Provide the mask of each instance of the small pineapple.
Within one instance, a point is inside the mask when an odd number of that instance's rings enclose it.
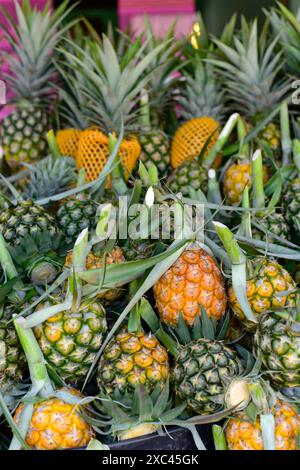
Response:
[[[83,195],[62,201],[56,215],[56,222],[64,237],[66,242],[68,245],[74,242],[83,229],[88,228],[94,228],[96,225],[96,219],[97,205],[90,197]]]
[[[208,174],[207,169],[200,165],[197,159],[190,159],[182,164],[182,165],[174,169],[167,181],[168,188],[175,193],[181,192],[185,196],[190,196],[190,187],[196,191],[200,189],[206,194],[208,187]]]
[[[45,399],[33,404],[33,412],[25,439],[27,444],[34,450],[61,450],[81,448],[87,446],[90,441],[95,435],[93,429],[85,420],[81,413],[85,408],[77,404],[67,403],[58,398]],[[68,388],[64,388],[59,391],[68,393],[80,399],[84,396],[75,389]],[[15,423],[19,425],[24,404],[20,404],[17,409],[14,416]]]
[[[131,334],[125,326],[108,345],[100,359],[97,375],[97,381],[99,389],[103,394],[112,396],[115,394],[123,395],[134,391],[135,387],[139,384],[143,384],[148,393],[152,392],[157,384],[162,387],[169,375],[169,364],[167,351],[158,341],[154,335],[147,334],[140,330]]]
[[[205,309],[208,315],[213,318],[219,319],[224,315],[226,307],[226,297],[223,276],[214,258],[201,248],[195,247],[196,248],[187,249],[156,283],[153,288],[154,296],[160,316],[163,322],[168,325],[173,326],[177,326],[180,313],[182,313],[184,319],[188,325],[193,325],[196,320],[197,316],[201,315],[201,306]]]
[[[48,362],[58,373],[63,379],[69,383],[75,383],[83,381],[87,374],[100,348],[107,329],[105,313],[103,307],[99,302],[84,300],[78,309],[65,311],[47,319],[46,321],[34,328],[34,332],[44,356]],[[52,299],[38,305],[36,312],[46,307],[49,307],[62,301],[58,298]]]
[[[61,24],[68,12],[66,2],[58,9],[51,11],[51,6],[48,2],[42,11],[38,11],[35,7],[31,7],[29,0],[24,0],[22,4],[16,3],[17,22],[13,20],[10,15],[6,14],[7,21],[15,34],[7,34],[7,38],[11,45],[14,53],[5,56],[11,72],[5,77],[14,94],[15,110],[4,119],[1,126],[0,137],[6,160],[11,169],[19,169],[24,162],[35,162],[46,155],[47,149],[46,133],[49,127],[49,110],[54,92],[54,68],[52,64],[53,51],[56,47],[62,33]]]

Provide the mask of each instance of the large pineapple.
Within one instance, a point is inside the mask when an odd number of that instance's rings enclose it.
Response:
[[[254,338],[254,349],[256,356],[260,357],[265,368],[264,375],[276,387],[295,387],[299,386],[300,380],[300,324],[296,316],[292,310],[288,311],[283,310],[279,313],[270,313],[261,315],[260,320]]]
[[[169,369],[168,354],[165,348],[161,346],[155,336],[151,334],[147,334],[140,330],[131,334],[125,326],[108,345],[100,359],[97,375],[97,381],[100,391],[105,395],[123,394],[133,392],[135,388],[138,384],[143,384],[150,394],[158,383],[161,388],[169,376]]]
[[[205,145],[208,151],[216,141],[219,134],[218,129],[223,118],[224,110],[224,92],[217,80],[211,65],[206,63],[204,65],[199,58],[193,61],[193,70],[191,74],[185,73],[186,86],[178,100],[179,104],[182,108],[181,113],[184,123],[177,130],[173,138],[171,148],[171,164],[174,169],[181,165],[187,160],[192,159],[200,154]]]
[[[289,90],[289,78],[280,79],[280,72],[283,66],[282,53],[276,53],[276,40],[269,42],[266,34],[260,38],[258,33],[257,20],[254,20],[252,24],[247,24],[244,19],[241,34],[236,34],[233,39],[233,46],[228,46],[215,38],[215,43],[225,58],[211,61],[219,70],[223,77],[226,88],[234,110],[240,112],[251,125],[255,125],[268,116]],[[280,135],[277,124],[272,122],[262,129],[259,137],[267,142],[275,153],[280,147]]]
[[[62,450],[86,447],[95,434],[91,426],[87,423],[82,415],[84,407],[77,404],[67,403],[58,398],[49,398],[35,403],[33,407],[33,412],[25,439],[27,444],[34,450]],[[76,389],[64,388],[59,391],[66,392],[78,398],[84,398]],[[18,426],[24,405],[20,404],[15,413],[14,419]]]
[[[95,301],[83,301],[78,309],[64,311],[54,316],[49,318],[45,322],[33,328],[41,349],[47,361],[56,371],[65,380],[69,383],[74,383],[83,381],[100,348],[107,328],[105,314],[104,310],[101,304]],[[55,298],[39,305],[36,310],[37,311],[55,304]],[[57,302],[62,301],[58,297]]]
[[[53,217],[50,216],[42,207],[30,200],[18,202],[16,206],[11,206],[0,213],[0,232],[8,244],[15,245],[19,244],[22,238],[27,235],[32,235],[43,232],[48,232],[51,237],[55,237],[59,232],[58,228]]]
[[[123,252],[121,248],[116,245],[105,257],[105,262],[106,266],[113,264],[125,263],[125,258]],[[103,267],[104,253],[101,257],[100,253],[96,255],[90,251],[86,258],[86,269],[88,270],[99,269]],[[124,293],[124,289],[116,287],[114,289],[110,289],[106,291],[97,294],[97,298],[102,300],[106,302],[111,302],[119,298]],[[71,267],[72,256],[72,252],[69,252],[66,258],[65,263],[66,267]]]
[[[249,420],[245,413],[239,413],[237,416],[229,420],[225,429],[226,438],[229,450],[264,450],[263,438],[259,416],[254,422]],[[275,446],[276,450],[297,450],[300,427],[300,417],[292,404],[277,400],[272,412],[275,419]]]
[[[236,353],[222,341],[201,338],[196,341],[183,345],[178,348],[178,354],[175,358],[175,363],[173,367],[171,377],[173,382],[176,395],[181,401],[186,401],[189,409],[198,414],[210,414],[218,411],[222,408],[224,395],[230,380],[240,375],[243,370],[242,364],[239,359]]]
[[[47,147],[46,136],[49,126],[49,112],[50,104],[53,98],[53,91],[54,69],[52,65],[53,52],[60,38],[61,32],[61,22],[65,19],[67,12],[65,3],[59,8],[52,12],[49,2],[42,11],[38,11],[35,7],[31,7],[29,1],[25,0],[22,4],[16,3],[15,5],[17,16],[16,22],[7,14],[7,20],[14,33],[7,33],[7,38],[13,50],[13,54],[7,54],[5,57],[11,72],[5,77],[14,94],[13,100],[16,105],[15,110],[4,119],[1,126],[0,137],[6,160],[12,169],[17,169],[26,161],[34,162],[46,155]]]
[[[201,315],[201,306],[205,308],[209,316],[219,320],[225,312],[226,306],[226,297],[223,278],[220,269],[213,257],[201,248],[195,247],[196,248],[187,249],[156,283],[153,290],[155,299],[160,316],[163,322],[171,326],[177,326],[179,315],[181,312],[187,324],[193,325],[198,315]]]
[[[260,318],[261,314],[265,313],[270,310],[276,308],[282,308],[295,307],[297,302],[298,296],[296,290],[296,284],[288,272],[275,260],[264,258],[255,258],[248,263],[248,278],[246,288],[248,301],[254,315]],[[239,304],[232,287],[229,287],[228,294],[229,305],[238,319],[242,322],[247,329],[251,330],[255,329],[255,324],[246,319],[245,315]]]
[[[119,59],[116,52],[108,38],[104,35],[101,47],[98,43],[91,48],[89,60],[81,59],[65,51],[65,59],[71,68],[75,69],[82,78],[78,84],[79,88],[84,82],[84,88],[83,92],[86,98],[85,108],[89,123],[92,127],[82,132],[80,137],[77,155],[77,167],[85,169],[87,180],[91,181],[97,178],[104,167],[109,155],[109,133],[119,133],[123,122],[126,134],[119,149],[119,157],[124,170],[125,177],[128,178],[133,169],[140,154],[141,147],[133,131],[137,129],[137,124],[138,115],[136,111],[136,105],[141,91],[150,78],[149,65],[163,45],[157,47],[144,57],[137,63],[136,54],[130,55],[137,43],[131,45],[127,55],[128,60]]]

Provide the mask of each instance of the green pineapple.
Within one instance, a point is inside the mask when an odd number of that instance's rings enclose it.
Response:
[[[200,165],[200,164],[196,158],[193,160],[189,160],[187,161],[177,168],[173,170],[167,182],[167,184],[170,190],[175,193],[181,192],[185,196],[190,196],[190,189],[199,190],[199,189],[206,193],[208,188],[208,174],[207,169]]]
[[[34,162],[46,155],[47,150],[46,133],[49,127],[49,108],[54,95],[53,79],[54,69],[52,65],[53,52],[64,29],[58,30],[69,11],[65,2],[58,8],[53,13],[49,2],[42,11],[38,11],[35,7],[31,7],[29,0],[23,0],[22,6],[16,2],[17,19],[16,23],[6,12],[6,17],[10,27],[15,32],[14,36],[7,30],[6,36],[15,54],[10,54],[4,57],[10,68],[10,73],[5,77],[14,94],[13,100],[16,105],[15,110],[3,120],[0,132],[0,137],[6,160],[11,169],[17,169],[25,162]]]

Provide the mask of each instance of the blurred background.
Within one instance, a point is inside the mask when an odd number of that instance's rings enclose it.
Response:
[[[222,31],[223,27],[234,12],[242,13],[249,18],[254,17],[258,15],[263,16],[262,9],[274,5],[275,0],[175,0],[85,0],[77,7],[76,12],[81,14],[88,18],[91,23],[100,31],[105,31],[109,21],[115,26],[123,28],[130,24],[132,29],[139,30],[141,26],[144,14],[148,14],[152,17],[152,21],[157,24],[157,29],[160,30],[172,21],[177,16],[179,17],[178,34],[188,32],[194,21],[194,15],[197,10],[201,11],[205,19],[208,28],[213,34],[217,34]],[[300,5],[300,0],[282,0],[283,3],[296,11]],[[55,4],[62,3],[58,0],[55,0]]]

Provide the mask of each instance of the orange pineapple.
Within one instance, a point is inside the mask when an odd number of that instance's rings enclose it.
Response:
[[[209,316],[218,319],[225,313],[226,305],[226,297],[223,278],[220,270],[214,258],[201,248],[193,248],[185,251],[157,282],[154,286],[154,295],[159,313],[163,322],[172,326],[176,326],[178,322],[178,317],[181,312],[187,324],[193,325],[197,315],[201,315],[201,304],[204,308]]]

